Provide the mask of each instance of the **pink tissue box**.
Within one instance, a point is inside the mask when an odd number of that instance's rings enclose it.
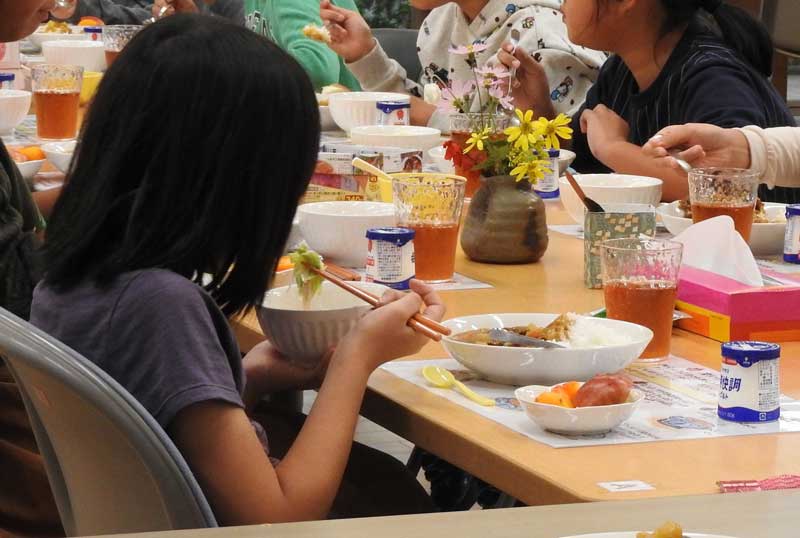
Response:
[[[682,320],[678,324],[680,328],[723,342],[735,340],[753,340],[773,342],[800,340],[800,281],[795,285],[788,285],[754,288],[725,277],[702,270],[683,266],[679,276],[677,309],[691,315],[691,319]]]

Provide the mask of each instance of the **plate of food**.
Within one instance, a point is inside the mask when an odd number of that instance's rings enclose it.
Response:
[[[787,205],[778,203],[763,203],[758,199],[754,216],[754,222],[749,243],[754,255],[759,256],[768,256],[781,254],[783,249],[786,221],[785,213]],[[656,210],[665,226],[673,235],[678,235],[693,224],[692,218],[691,207],[687,199],[660,205]]]
[[[442,323],[452,330],[452,335],[442,339],[442,343],[452,358],[491,382],[514,385],[551,385],[571,380],[586,381],[598,374],[612,373],[623,369],[639,357],[652,338],[653,332],[646,327],[622,321],[581,316],[576,314],[508,313],[469,316],[451,319]],[[549,348],[511,341],[514,335],[548,341]],[[499,336],[491,329],[506,329]]]
[[[634,388],[632,382],[626,376],[619,374],[602,374],[593,377],[587,382],[572,381],[553,386],[533,385],[516,389],[515,394],[530,419],[542,429],[556,433],[571,435],[584,435],[605,433],[615,428],[631,417],[644,397],[642,392]]]
[[[87,38],[83,28],[79,26],[73,26],[64,22],[50,21],[45,24],[39,26],[37,30],[32,34],[28,36],[28,39],[35,48],[35,50],[40,50],[44,42],[59,40],[86,40]]]
[[[29,146],[25,147],[15,146],[8,146],[7,148],[13,160],[17,166],[25,180],[32,180],[39,171],[46,159],[40,147],[36,146]]]
[[[610,532],[565,536],[561,538],[734,538],[736,537],[711,534],[685,532],[680,525],[674,522],[666,522],[653,532],[643,531]]]

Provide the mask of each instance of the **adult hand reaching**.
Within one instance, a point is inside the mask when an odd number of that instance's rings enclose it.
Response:
[[[661,166],[680,170],[679,165],[670,154],[675,151],[677,156],[695,167],[724,167],[749,168],[751,164],[749,144],[744,134],[734,129],[728,129],[706,124],[686,124],[666,127],[650,139],[643,147],[643,153],[650,158],[656,159]]]

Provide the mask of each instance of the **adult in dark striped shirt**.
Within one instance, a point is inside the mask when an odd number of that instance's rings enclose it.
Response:
[[[618,172],[658,177],[664,180],[664,201],[687,197],[688,189],[686,174],[658,167],[640,151],[640,147],[665,126],[688,123],[706,123],[724,127],[755,125],[761,127],[795,126],[795,122],[785,103],[768,80],[772,62],[772,43],[764,27],[742,10],[718,0],[566,0],[563,9],[570,39],[578,44],[615,53],[605,64],[580,113],[573,118],[574,138],[572,148],[579,155],[573,166],[581,172]],[[526,92],[540,83],[541,72],[532,60],[518,55],[516,59],[506,56],[504,63],[517,65],[521,85],[514,91],[518,106],[526,103]],[[764,186],[760,195],[767,201],[800,202],[800,190],[779,188],[768,190]]]

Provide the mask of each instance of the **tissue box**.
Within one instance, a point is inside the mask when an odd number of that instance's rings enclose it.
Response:
[[[643,234],[650,237],[655,235],[656,225],[655,207],[644,204],[607,204],[605,213],[592,213],[586,212],[584,218],[584,278],[586,287],[593,289],[602,288],[601,261],[600,245],[604,240],[617,239],[636,238]]]
[[[734,280],[706,271],[685,266],[680,269],[677,309],[688,314],[693,318],[680,321],[678,327],[721,342],[736,340],[753,340],[773,342],[800,340],[800,311],[797,307],[800,300],[800,282],[795,286],[788,285],[756,288],[751,287]]]
[[[379,186],[376,178],[352,166],[352,161],[356,156],[389,173],[422,171],[422,151],[397,148],[380,148],[339,143],[326,143],[321,146],[316,168],[307,191],[303,197],[301,203],[325,201],[360,200],[380,200]]]

